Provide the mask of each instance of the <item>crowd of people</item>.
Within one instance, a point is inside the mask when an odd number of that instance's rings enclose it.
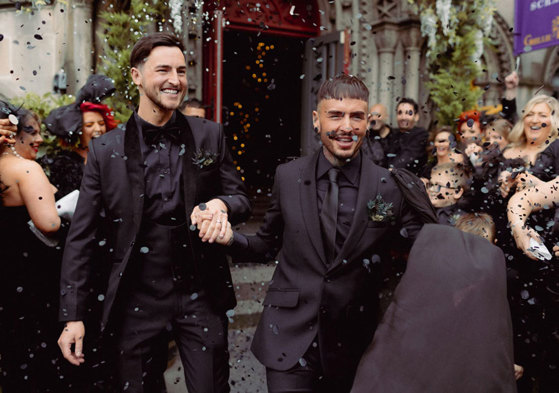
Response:
[[[539,391],[553,391],[559,383],[557,367],[559,317],[558,313],[559,277],[554,257],[545,260],[539,252],[544,244],[557,251],[557,232],[555,203],[550,186],[538,188],[545,182],[551,182],[559,174],[558,147],[559,103],[554,97],[536,94],[523,108],[516,124],[512,122],[516,117],[514,95],[512,99],[503,99],[503,110],[496,115],[488,115],[477,110],[457,114],[457,126],[440,126],[432,130],[429,137],[415,127],[419,114],[416,104],[406,99],[401,100],[396,109],[399,129],[392,130],[383,120],[387,117],[385,107],[379,103],[370,108],[372,120],[369,149],[373,158],[382,157],[377,163],[388,168],[406,168],[418,175],[424,183],[440,224],[454,226],[461,216],[468,213],[488,214],[495,223],[495,243],[506,255],[509,301],[513,318],[515,359],[521,392],[532,392],[536,385]],[[526,190],[539,196],[542,202],[533,202],[519,211],[519,195]],[[514,73],[507,77],[507,90],[516,89],[519,77]],[[414,116],[410,126],[409,113]],[[540,212],[530,216],[531,210]]]
[[[177,342],[189,391],[228,391],[227,314],[236,304],[225,252],[262,262],[278,256],[278,265],[264,303],[264,312],[254,338],[253,351],[266,368],[269,392],[283,392],[297,386],[308,392],[354,392],[379,391],[447,391],[464,374],[448,373],[437,381],[420,379],[416,363],[423,363],[422,374],[439,373],[440,361],[453,345],[455,357],[468,356],[468,343],[456,344],[460,337],[479,338],[478,353],[448,369],[468,369],[479,384],[463,384],[470,391],[556,392],[559,385],[559,279],[554,252],[559,254],[559,211],[554,208],[559,202],[559,102],[551,96],[535,95],[517,115],[514,96],[519,80],[515,72],[508,76],[501,111],[491,116],[474,108],[457,116],[456,124],[438,125],[430,132],[420,126],[420,106],[411,98],[401,98],[396,105],[397,128],[390,125],[386,106],[379,102],[368,109],[368,90],[358,78],[342,75],[323,83],[312,120],[322,145],[317,153],[277,167],[270,208],[260,231],[250,238],[232,231],[232,224],[248,219],[250,208],[245,188],[233,165],[221,125],[205,120],[205,109],[198,100],[183,101],[186,91],[186,67],[182,44],[170,34],[158,33],[141,38],[131,53],[131,75],[141,93],[139,106],[126,124],[118,126],[111,109],[101,102],[116,90],[107,76],[91,75],[72,104],[55,109],[43,120],[27,109],[0,101],[0,237],[4,240],[0,278],[0,384],[3,392],[162,391],[169,331]],[[373,339],[378,320],[378,295],[383,280],[375,261],[401,259],[416,238],[404,278]],[[62,147],[55,156],[36,157],[42,142],[41,121]],[[423,339],[422,348],[406,359],[389,356],[402,341]],[[466,275],[477,292],[468,304],[452,297],[464,290]],[[440,338],[452,315],[463,322],[460,330]],[[438,268],[455,254],[463,269],[450,272]],[[414,317],[396,306],[407,303],[423,312],[416,324]],[[425,309],[445,310],[440,319],[425,319]],[[482,286],[474,279],[482,270],[491,278]],[[406,317],[415,334],[396,328]],[[455,299],[454,304],[436,303],[437,298]],[[427,342],[435,355],[426,359]],[[509,338],[515,354],[506,352]],[[449,285],[436,290],[442,279]]]

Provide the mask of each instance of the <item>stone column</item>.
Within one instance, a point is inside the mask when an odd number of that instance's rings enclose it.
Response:
[[[404,45],[405,55],[405,97],[412,98],[417,101],[419,99],[420,73],[421,46],[422,40],[420,29],[420,25],[418,21],[409,20],[402,28],[402,41]]]
[[[70,14],[70,28],[67,35],[66,43],[68,47],[66,54],[65,65],[65,69],[68,79],[68,93],[75,94],[85,83],[89,75],[93,73],[92,54],[93,46],[93,7],[92,0],[74,0],[70,2],[69,12]]]
[[[379,67],[378,92],[379,102],[385,105],[390,116],[393,117],[393,82],[394,56],[395,50],[398,40],[398,27],[394,22],[383,21],[373,26],[372,30],[374,35],[375,43],[378,49],[379,57]]]

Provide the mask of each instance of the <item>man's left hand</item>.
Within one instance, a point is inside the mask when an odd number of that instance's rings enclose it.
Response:
[[[227,224],[228,220],[227,207],[224,202],[217,198],[198,205],[194,208],[190,217],[193,225],[196,225],[199,231],[199,236],[203,242],[213,243],[218,238],[223,239],[227,231]]]

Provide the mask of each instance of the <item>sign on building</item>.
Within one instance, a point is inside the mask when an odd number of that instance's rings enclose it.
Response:
[[[515,55],[552,46],[559,45],[559,0],[515,0],[515,34],[514,49]]]

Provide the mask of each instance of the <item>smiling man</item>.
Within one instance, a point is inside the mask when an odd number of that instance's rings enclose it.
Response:
[[[313,114],[313,123],[323,145],[316,153],[279,166],[276,171],[271,203],[262,226],[254,237],[231,232],[229,224],[226,236],[216,241],[231,245],[231,251],[254,261],[268,261],[277,254],[277,266],[264,301],[264,310],[253,340],[252,349],[258,360],[266,365],[268,392],[348,392],[360,357],[373,335],[377,323],[380,276],[379,262],[389,240],[404,232],[411,241],[421,227],[419,220],[406,204],[398,187],[387,170],[376,165],[362,154],[361,149],[369,122],[368,109],[369,91],[360,79],[343,74],[324,82],[318,92],[317,107]]]
[[[82,321],[87,312],[91,272],[93,265],[110,265],[106,294],[103,298],[102,331],[113,340],[116,362],[115,374],[116,392],[165,392],[163,373],[166,367],[168,330],[172,331],[184,366],[187,386],[190,392],[228,392],[227,312],[236,306],[227,260],[220,247],[210,244],[225,233],[227,219],[237,222],[248,217],[250,209],[244,186],[233,165],[226,146],[222,126],[209,121],[185,116],[177,110],[186,93],[187,85],[184,49],[178,38],[166,33],[155,33],[139,39],[130,54],[131,76],[140,93],[139,106],[124,127],[92,140],[77,205],[64,252],[61,276],[60,320],[67,322],[58,341],[65,358],[75,366],[86,362],[88,348],[82,347],[85,328]],[[107,244],[110,261],[94,260],[95,248]],[[96,240],[97,230],[103,220],[106,224],[107,239]],[[200,227],[198,234],[188,228],[193,225]]]
[[[416,126],[419,120],[419,106],[412,98],[401,98],[396,108],[397,116],[397,121],[399,129],[395,131],[396,135],[395,148],[391,150],[391,156],[387,158],[389,167],[404,168],[409,170],[418,175],[425,164],[427,160],[428,133],[424,128]]]

